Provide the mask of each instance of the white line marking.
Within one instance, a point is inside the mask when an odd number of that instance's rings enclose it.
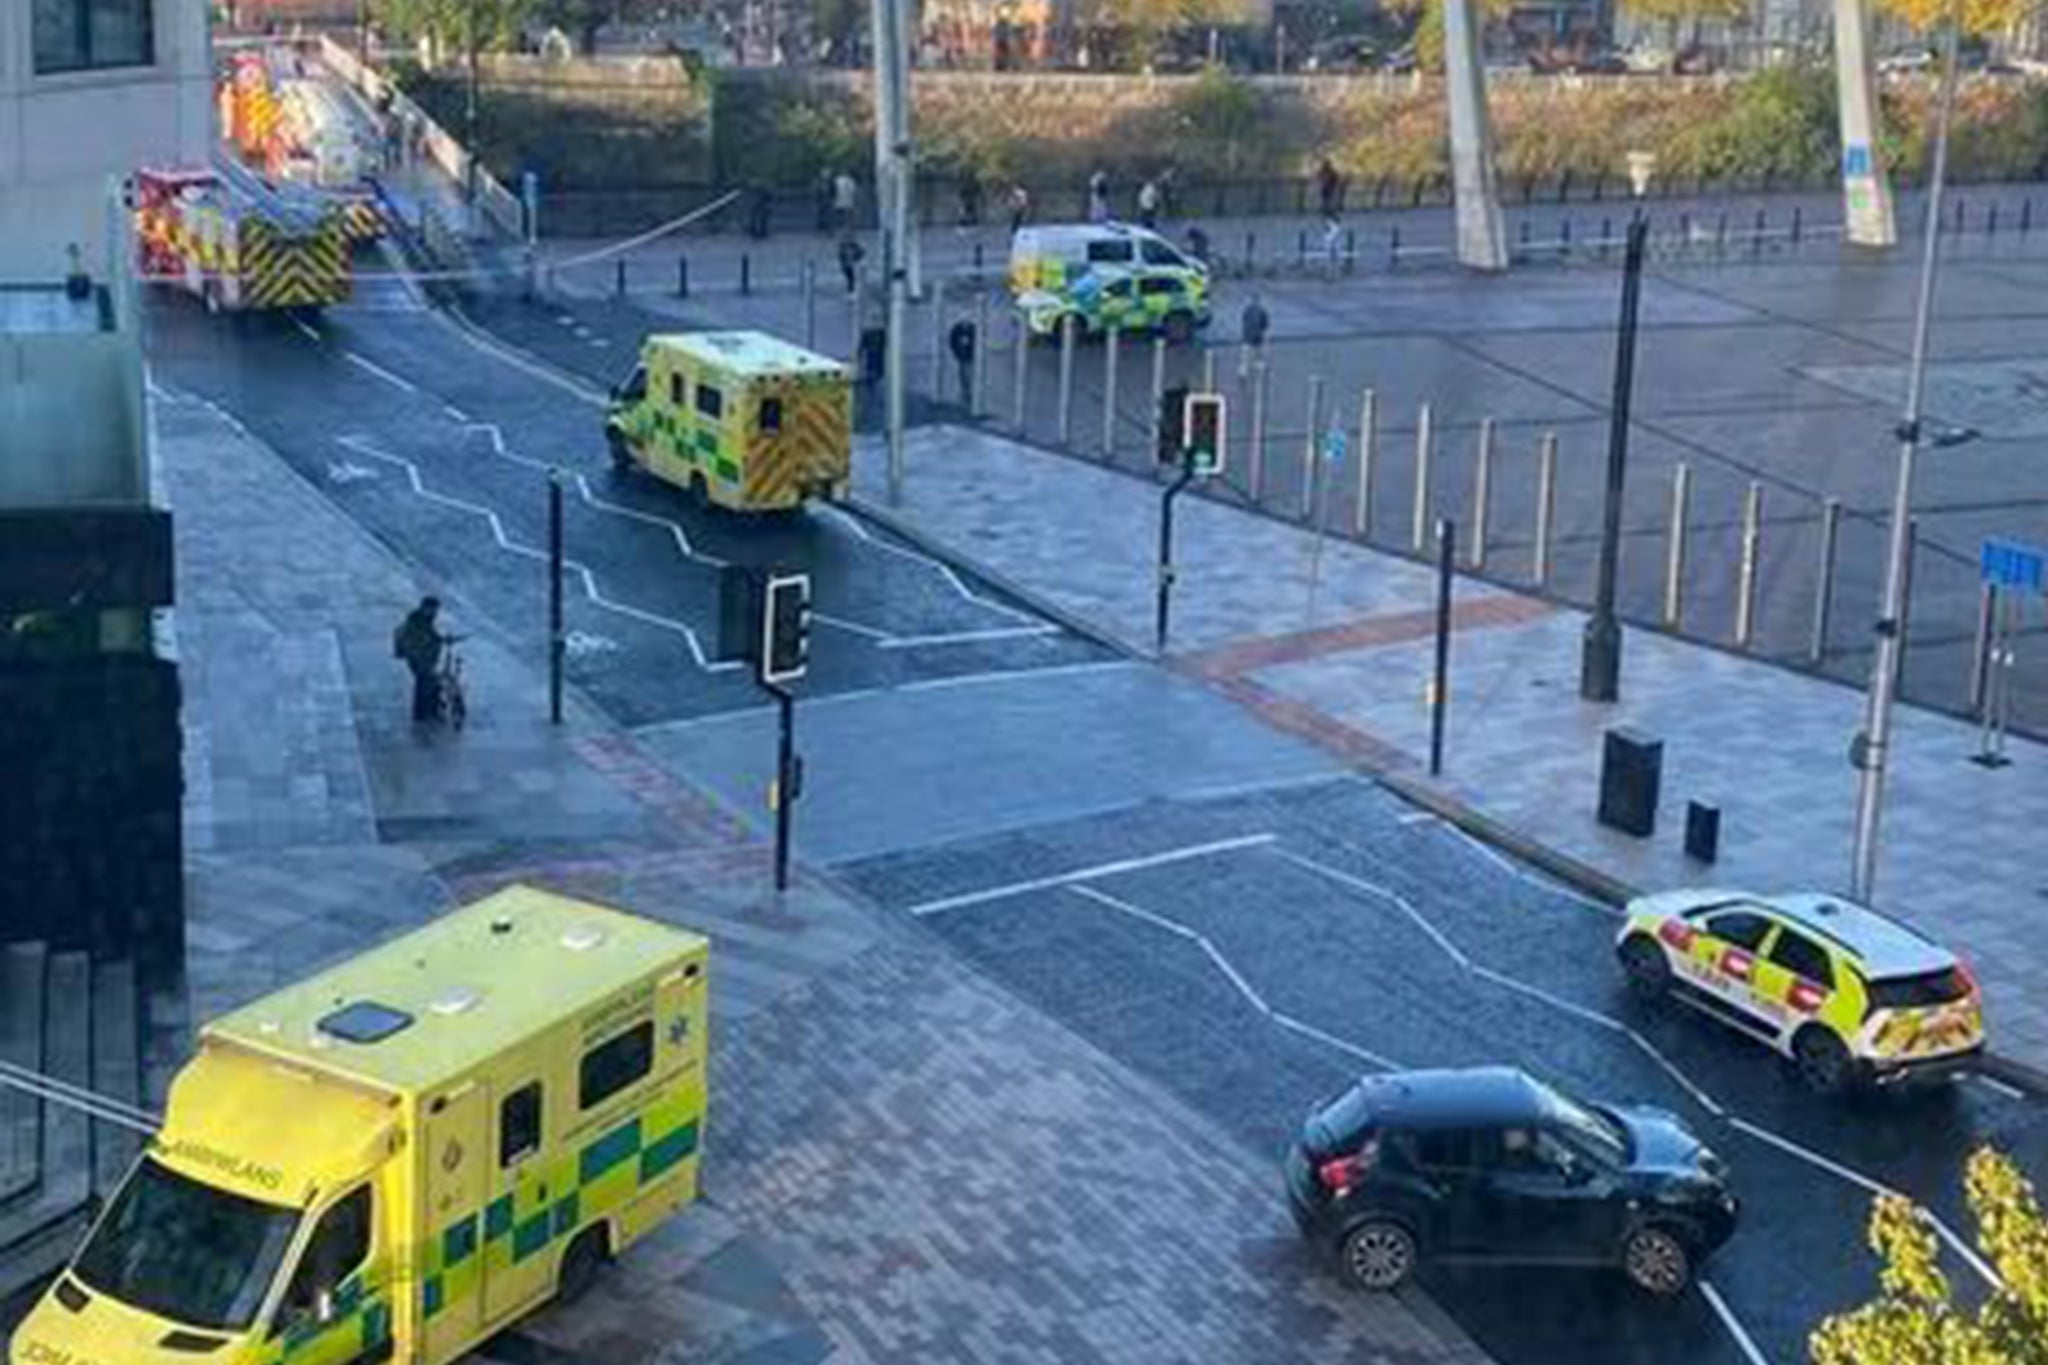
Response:
[[[819,511],[843,524],[860,539],[887,553],[921,564],[935,571],[963,598],[984,608],[1018,621],[1034,625],[1042,624],[1035,616],[1002,603],[990,600],[973,592],[951,566],[922,553],[900,546],[874,535],[857,518],[840,508],[820,503]]]
[[[1435,813],[1424,810],[1411,810],[1395,815],[1396,823],[1406,826],[1434,823],[1440,819]]]
[[[481,329],[457,309],[451,308],[435,314],[470,347],[549,385],[590,407],[603,408],[609,405],[608,395],[596,387],[548,366],[527,358],[483,335]]]
[[[2009,1099],[2016,1100],[2023,1100],[2027,1097],[2023,1091],[1994,1077],[1979,1073],[1972,1073],[1972,1078],[1979,1084]]]
[[[1710,1306],[1750,1365],[1769,1365],[1768,1361],[1712,1283],[1703,1279],[1697,1283],[1702,1296]]]
[[[1272,1010],[1263,998],[1206,936],[1164,916],[1159,915],[1085,885],[1068,885],[1065,890],[1139,919],[1180,937],[1198,946],[1233,985],[1260,1013],[1271,1016]]]
[[[1040,890],[1064,887],[1091,880],[1241,849],[1271,844],[1279,837],[1271,832],[1183,847],[1152,855],[1109,862],[1068,872],[921,903],[908,908],[909,915],[922,917]]]
[[[292,320],[295,327],[300,333],[317,344],[323,341],[322,333],[316,328],[309,324],[302,318],[294,317]]]
[[[1737,1116],[1728,1118],[1730,1125],[1796,1158],[1829,1172],[1874,1194],[1888,1194],[1903,1197],[1899,1191],[1782,1136]],[[1996,1273],[1968,1243],[1932,1212],[1922,1209],[1931,1227],[1942,1241],[1994,1288],[2002,1287],[2002,1282]]]
[[[398,466],[405,471],[413,491],[420,497],[485,519],[497,544],[511,554],[545,563],[549,556],[540,549],[523,545],[510,538],[496,512],[485,507],[427,489],[417,465],[401,457],[382,450],[362,436],[337,437],[337,443],[368,457]],[[599,588],[594,573],[578,560],[565,559],[565,566],[579,577],[586,597],[598,607],[681,635],[696,665],[705,672],[725,672],[744,667],[740,661],[713,662],[706,654],[695,630],[685,623],[607,598]]]
[[[1027,637],[1042,637],[1059,633],[1058,627],[1047,622],[1031,626],[1005,627],[980,630],[913,636],[890,637],[880,648],[891,649],[917,648],[996,641]]]
[[[1467,954],[1401,895],[1391,890],[1279,847],[1273,847],[1270,852],[1282,859],[1306,870],[1391,904],[1419,928],[1460,967],[1468,971],[1474,970],[1474,964]]]
[[[415,385],[353,351],[343,353],[349,362],[378,378],[408,393],[416,394],[420,391]]]
[[[1390,1059],[1347,1041],[1284,1013],[1274,1012],[1271,1019],[1277,1024],[1358,1058],[1384,1071],[1399,1071],[1405,1068]]]
[[[1625,912],[1621,908],[1593,898],[1550,877],[1533,872],[1513,862],[1479,838],[1451,821],[1440,821],[1441,826],[1507,875],[1546,892],[1574,900],[1586,906],[1618,916]]]
[[[466,412],[452,404],[444,403],[443,410],[446,415],[456,422],[467,425],[472,421]]]

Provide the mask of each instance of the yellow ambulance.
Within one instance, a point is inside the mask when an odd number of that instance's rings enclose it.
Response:
[[[848,370],[838,362],[759,332],[724,331],[651,335],[645,339],[639,365],[613,392],[605,429],[614,467],[623,474],[637,467],[690,492],[695,501],[738,511],[787,510],[810,496],[842,497],[849,486],[851,451],[851,396]]]
[[[162,1365],[203,1360],[221,1365],[442,1365],[542,1303],[576,1298],[610,1259],[695,1198],[706,1093],[707,941],[656,921],[518,886],[459,909],[422,929],[235,1012],[203,1029],[195,1058],[174,1079],[166,1121],[63,1273],[11,1338],[12,1365]]]

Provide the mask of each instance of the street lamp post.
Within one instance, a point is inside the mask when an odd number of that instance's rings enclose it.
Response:
[[[1583,700],[1610,703],[1617,700],[1623,636],[1616,612],[1618,559],[1633,383],[1641,277],[1648,227],[1647,220],[1638,212],[1628,227],[1611,414],[1605,498],[1595,606],[1584,630],[1580,690]]]
[[[1939,265],[1939,240],[1951,123],[1957,80],[1961,4],[1951,2],[1944,44],[1944,66],[1925,224],[1923,250],[1904,412],[1897,432],[1900,442],[1897,477],[1888,532],[1887,564],[1880,614],[1874,627],[1875,645],[1863,727],[1851,752],[1859,773],[1851,885],[1851,896],[1866,901],[1873,896],[1884,788],[1899,667],[1900,631],[1910,554],[1910,512],[1915,461],[1922,436],[1924,385],[1933,300]]]

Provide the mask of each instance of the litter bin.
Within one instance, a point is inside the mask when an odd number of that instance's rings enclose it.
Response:
[[[1662,741],[1625,726],[1605,730],[1597,817],[1600,823],[1641,839],[1654,834],[1661,782]]]
[[[1688,802],[1685,837],[1685,851],[1688,857],[1697,861],[1710,864],[1717,860],[1721,811],[1717,806],[1694,800]]]

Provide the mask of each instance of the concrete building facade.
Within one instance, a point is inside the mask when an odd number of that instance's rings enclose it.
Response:
[[[0,280],[53,279],[65,273],[67,244],[77,242],[92,266],[103,258],[107,229],[105,185],[145,162],[191,164],[205,161],[212,142],[211,60],[205,0],[8,0],[0,5]]]

